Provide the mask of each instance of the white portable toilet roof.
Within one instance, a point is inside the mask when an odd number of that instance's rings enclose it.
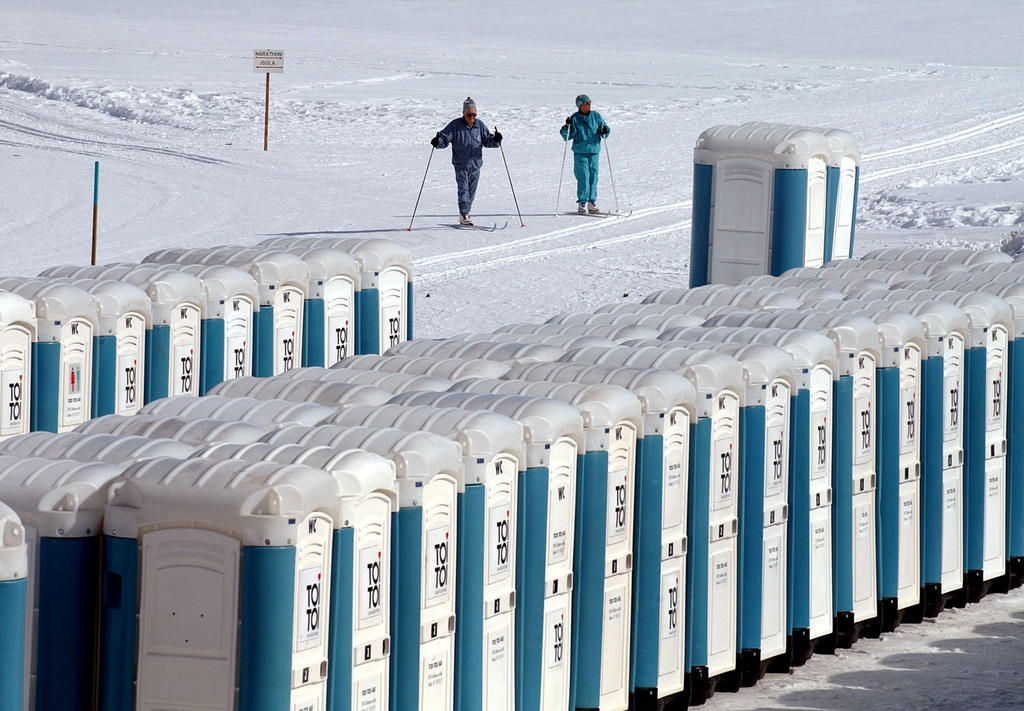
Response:
[[[667,330],[661,336],[666,340],[694,340],[705,337],[710,341],[743,343],[750,344],[758,343],[775,346],[788,352],[793,359],[795,367],[802,369],[809,369],[821,364],[826,365],[835,376],[837,369],[835,344],[829,337],[817,331],[773,328],[716,326],[698,327]]]
[[[48,267],[40,272],[39,276],[44,277],[67,278],[76,278],[81,277],[90,278],[104,268],[96,265],[89,266],[71,265],[65,264]]]
[[[748,386],[745,405],[763,404],[764,390],[773,380],[781,379],[787,381],[792,391],[797,389],[796,366],[795,361],[788,351],[776,346],[756,343],[750,344],[731,342],[707,343],[701,342],[688,344],[675,341],[663,341],[664,347],[669,349],[680,348],[705,347],[718,353],[729,355],[741,363],[744,369]]]
[[[201,257],[203,264],[223,264],[245,270],[256,280],[260,287],[261,305],[273,303],[275,290],[288,286],[299,289],[305,293],[309,284],[308,268],[302,260],[296,256],[285,252],[246,248],[220,248]]]
[[[160,399],[147,404],[138,413],[165,416],[180,416],[188,418],[210,418],[231,421],[238,421],[264,428],[270,428],[296,424],[313,426],[332,414],[334,409],[311,403],[299,403],[283,400],[260,400],[255,398],[208,395],[199,398],[185,395]]]
[[[303,367],[290,370],[276,378],[295,380],[305,380],[323,382],[334,382],[371,385],[396,394],[401,392],[417,390],[444,391],[452,385],[454,381],[431,375],[421,375],[399,372],[392,372],[372,370],[359,370],[340,368]]]
[[[411,253],[404,247],[392,241],[378,238],[365,239],[355,238],[312,238],[309,243],[315,246],[327,246],[334,249],[339,249],[352,255],[360,263],[363,272],[379,272],[389,267],[394,266],[403,267],[411,276],[413,268]]]
[[[224,318],[227,308],[227,303],[233,299],[242,296],[250,299],[254,307],[259,308],[259,286],[250,274],[240,269],[224,265],[211,265],[190,264],[177,267],[182,271],[193,275],[201,280],[206,298],[206,318]]]
[[[526,362],[549,362],[558,359],[565,351],[561,348],[545,344],[478,342],[464,342],[460,341],[415,339],[400,343],[390,349],[388,354],[428,356],[450,358],[481,359],[494,360],[511,364]]]
[[[1007,278],[1011,277],[1024,279],[1024,262],[1017,260],[1003,264],[994,262],[975,264],[968,267],[971,273],[1005,276]]]
[[[489,461],[500,454],[508,454],[515,457],[522,467],[526,467],[525,437],[523,424],[503,415],[489,411],[389,404],[380,407],[356,406],[339,411],[327,424],[389,428],[429,432],[452,439],[461,446],[465,464],[466,483],[482,483],[495,475]]]
[[[104,523],[104,533],[125,538],[138,538],[140,529],[167,524],[183,528],[187,522],[203,522],[216,525],[240,537],[246,546],[290,546],[296,543],[296,525],[315,512],[325,512],[334,519],[339,518],[340,503],[335,479],[324,471],[307,466],[237,460],[183,459],[160,458],[131,465],[111,488]]]
[[[201,252],[208,251],[209,248],[193,248],[175,247],[157,250],[146,255],[140,262],[145,263],[172,264],[195,264],[200,262],[195,261],[195,256]]]
[[[530,344],[553,346],[563,350],[589,346],[599,346],[610,347],[617,344],[606,338],[590,335],[559,334],[503,333],[498,334],[490,333],[483,334],[469,334],[455,338],[467,343],[485,343],[498,344],[507,343]]]
[[[28,558],[25,529],[15,511],[0,501],[0,582],[24,579],[28,574]]]
[[[145,321],[148,328],[153,322],[153,308],[149,297],[144,290],[135,285],[116,280],[104,279],[79,279],[69,278],[65,283],[84,289],[92,295],[96,308],[100,335],[115,335],[119,319],[130,313],[138,313]]]
[[[704,298],[704,295],[718,293],[727,287],[723,284],[709,284],[691,288],[673,287],[656,291],[648,295],[641,301],[641,305],[656,304],[674,305],[694,303],[693,299],[697,297]],[[627,305],[619,304],[612,304],[601,308],[598,312],[603,310],[619,312]],[[704,303],[701,300],[695,303]]]
[[[967,314],[970,326],[969,340],[971,347],[985,346],[986,342],[984,334],[996,323],[1000,323],[1008,330],[1010,338],[1014,338],[1012,309],[1007,302],[991,294],[969,293],[960,293],[955,291],[904,289],[890,291],[886,296],[887,300],[898,301],[920,299],[944,301],[959,307]]]
[[[439,474],[448,474],[456,479],[459,493],[464,491],[464,472],[461,447],[454,440],[427,432],[412,432],[391,428],[361,427],[344,427],[333,424],[315,427],[289,427],[269,433],[263,440],[273,444],[293,443],[308,446],[324,446],[347,449],[352,448],[364,449],[390,459],[395,464],[399,493],[399,505],[403,507],[422,505],[422,485]]]
[[[170,322],[172,312],[183,303],[190,303],[200,310],[200,314],[205,314],[205,301],[202,282],[196,277],[171,267],[160,265],[125,265],[105,265],[102,271],[95,275],[97,279],[117,279],[134,284],[145,291],[151,302],[155,324],[166,324]]]
[[[467,359],[426,356],[390,355],[367,354],[346,358],[334,365],[332,369],[369,369],[384,372],[396,372],[438,376],[452,381],[468,377],[501,377],[510,367],[506,364],[492,360],[472,358]]]
[[[338,497],[342,500],[341,519],[335,521],[335,529],[350,526],[355,517],[355,507],[370,495],[376,492],[384,493],[392,502],[392,510],[397,511],[397,486],[395,464],[389,459],[362,449],[342,449],[326,446],[309,446],[301,444],[273,444],[265,442],[246,444],[214,444],[195,452],[193,458],[220,459],[233,459],[254,462],[266,461],[281,464],[298,464],[322,470],[332,475],[338,484]]]
[[[41,279],[26,279],[15,277],[0,278],[0,290],[12,291],[34,302],[38,328],[38,340],[54,342],[60,341],[62,327],[73,320],[82,319],[90,323],[95,333],[98,326],[95,300],[91,294],[78,287],[59,282],[51,282]]]
[[[890,367],[898,367],[900,360],[900,352],[905,345],[916,344],[924,354],[926,336],[924,327],[919,318],[909,314],[894,311],[886,306],[871,301],[849,300],[836,303],[836,308],[846,313],[865,316],[875,323],[882,341],[882,349],[880,365],[884,363]]]
[[[77,427],[75,431],[85,433],[108,433],[123,436],[137,435],[153,439],[172,439],[197,447],[216,442],[243,444],[257,441],[266,433],[265,429],[241,422],[227,422],[219,419],[205,418],[195,419],[175,416],[141,415],[124,416],[112,414],[90,420]]]
[[[943,259],[945,261],[959,263],[969,267],[981,264],[987,264],[991,263],[1000,264],[1008,264],[1013,262],[1013,258],[1001,251],[988,249],[982,250],[977,250],[966,248],[955,249],[947,250]]]
[[[710,320],[708,325],[768,327],[812,330],[825,333],[834,342],[840,371],[848,369],[847,361],[854,358],[861,350],[868,350],[877,359],[880,355],[881,341],[875,325],[863,316],[850,316],[840,315],[834,323],[833,318],[837,314],[825,314],[807,310],[797,311],[753,312],[733,319],[732,315]]]
[[[836,300],[842,300],[845,296],[841,291],[825,286],[810,286],[786,286],[778,288],[780,292],[795,298],[802,304],[812,304],[819,301]],[[823,284],[822,280],[816,280],[815,284]]]
[[[361,281],[360,263],[350,254],[342,250],[329,247],[312,247],[308,245],[300,244],[289,246],[277,246],[275,249],[295,255],[304,262],[308,270],[310,282],[321,285],[331,279],[341,276],[346,277],[352,281],[356,291],[360,291]]]
[[[163,457],[185,458],[194,451],[194,447],[173,439],[153,439],[140,436],[126,436],[104,433],[63,432],[59,433],[36,431],[0,442],[0,455],[62,459],[84,462],[102,462],[121,465],[144,459]]]
[[[910,300],[888,299],[879,299],[877,303],[884,305],[895,311],[910,314],[919,320],[924,328],[926,337],[946,338],[950,333],[958,333],[966,341],[970,341],[971,323],[967,312],[958,306],[947,301],[914,299]]]
[[[209,391],[208,396],[245,397],[263,400],[286,400],[298,403],[315,403],[333,409],[349,404],[381,404],[389,400],[393,393],[371,385],[333,381],[308,380],[287,378],[263,378],[250,376],[221,382]]]
[[[836,167],[840,166],[843,158],[851,158],[858,164],[860,160],[859,142],[854,135],[842,129],[817,127],[803,127],[810,131],[819,133],[826,138],[829,149],[829,165]],[[783,124],[776,124],[765,122],[748,122],[743,125],[773,127],[782,129],[794,127]]]
[[[505,334],[511,338],[512,334],[527,335],[535,334],[544,336],[555,335],[570,337],[575,337],[579,336],[596,338],[615,343],[635,338],[656,337],[658,330],[652,327],[633,324],[624,324],[546,323],[541,324],[527,323],[507,325],[498,330],[494,334]]]
[[[10,291],[0,291],[0,324],[22,324],[29,328],[34,338],[36,329],[36,308],[34,302]]]
[[[123,468],[113,464],[4,455],[0,457],[0,500],[14,509],[25,526],[36,528],[39,536],[58,538],[83,537],[99,535],[108,484],[121,474]]]
[[[812,157],[821,157],[827,160],[830,154],[829,141],[822,133],[802,127],[772,124],[715,125],[701,133],[694,148],[694,163],[711,164],[724,158],[743,157],[756,157],[769,162],[777,169],[805,169]]]

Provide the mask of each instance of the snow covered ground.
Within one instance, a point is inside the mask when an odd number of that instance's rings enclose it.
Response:
[[[417,264],[416,332],[423,337],[484,330],[619,300],[636,300],[654,290],[687,282],[693,144],[700,131],[714,124],[761,120],[841,127],[859,136],[864,158],[856,252],[884,245],[992,245],[1024,226],[1024,57],[1019,3],[1010,0],[899,2],[694,1],[434,2],[395,0],[361,3],[235,1],[0,0],[0,241],[6,251],[2,273],[32,275],[48,265],[89,260],[94,161],[100,161],[100,262],[135,260],[160,247],[253,242],[278,234],[381,236],[409,246]],[[1024,705],[1018,686],[1024,606],[1021,595],[1004,596],[810,664],[789,678],[772,678],[753,691],[714,697],[710,708],[977,707],[969,694],[982,692],[986,708]],[[406,231],[436,130],[457,115],[467,94],[476,98],[481,119],[505,135],[504,153],[526,225],[520,228],[500,151],[489,149],[474,212],[479,223],[509,226],[493,233],[455,230],[455,193],[448,152],[434,154],[413,231]],[[602,165],[600,204],[634,210],[629,218],[604,221],[567,215],[574,186],[569,167],[555,208],[563,146],[556,133],[580,91],[588,93],[613,130]],[[262,152],[264,77],[251,71],[253,48],[284,49],[287,71],[271,80],[270,151]]]

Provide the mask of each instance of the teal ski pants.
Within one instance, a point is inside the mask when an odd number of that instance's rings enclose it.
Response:
[[[577,203],[596,202],[597,196],[598,170],[600,153],[585,154],[579,153],[574,153],[574,172],[577,182]]]

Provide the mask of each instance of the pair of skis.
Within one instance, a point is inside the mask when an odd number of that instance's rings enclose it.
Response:
[[[493,232],[500,229],[504,229],[508,227],[508,220],[506,220],[504,224],[499,227],[496,221],[493,225],[482,225],[457,223],[450,226],[456,229],[475,230],[489,232]]]

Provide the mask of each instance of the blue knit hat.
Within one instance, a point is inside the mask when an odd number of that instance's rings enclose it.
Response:
[[[575,102],[576,107],[578,108],[591,100],[589,96],[585,94],[581,94],[576,97]]]

